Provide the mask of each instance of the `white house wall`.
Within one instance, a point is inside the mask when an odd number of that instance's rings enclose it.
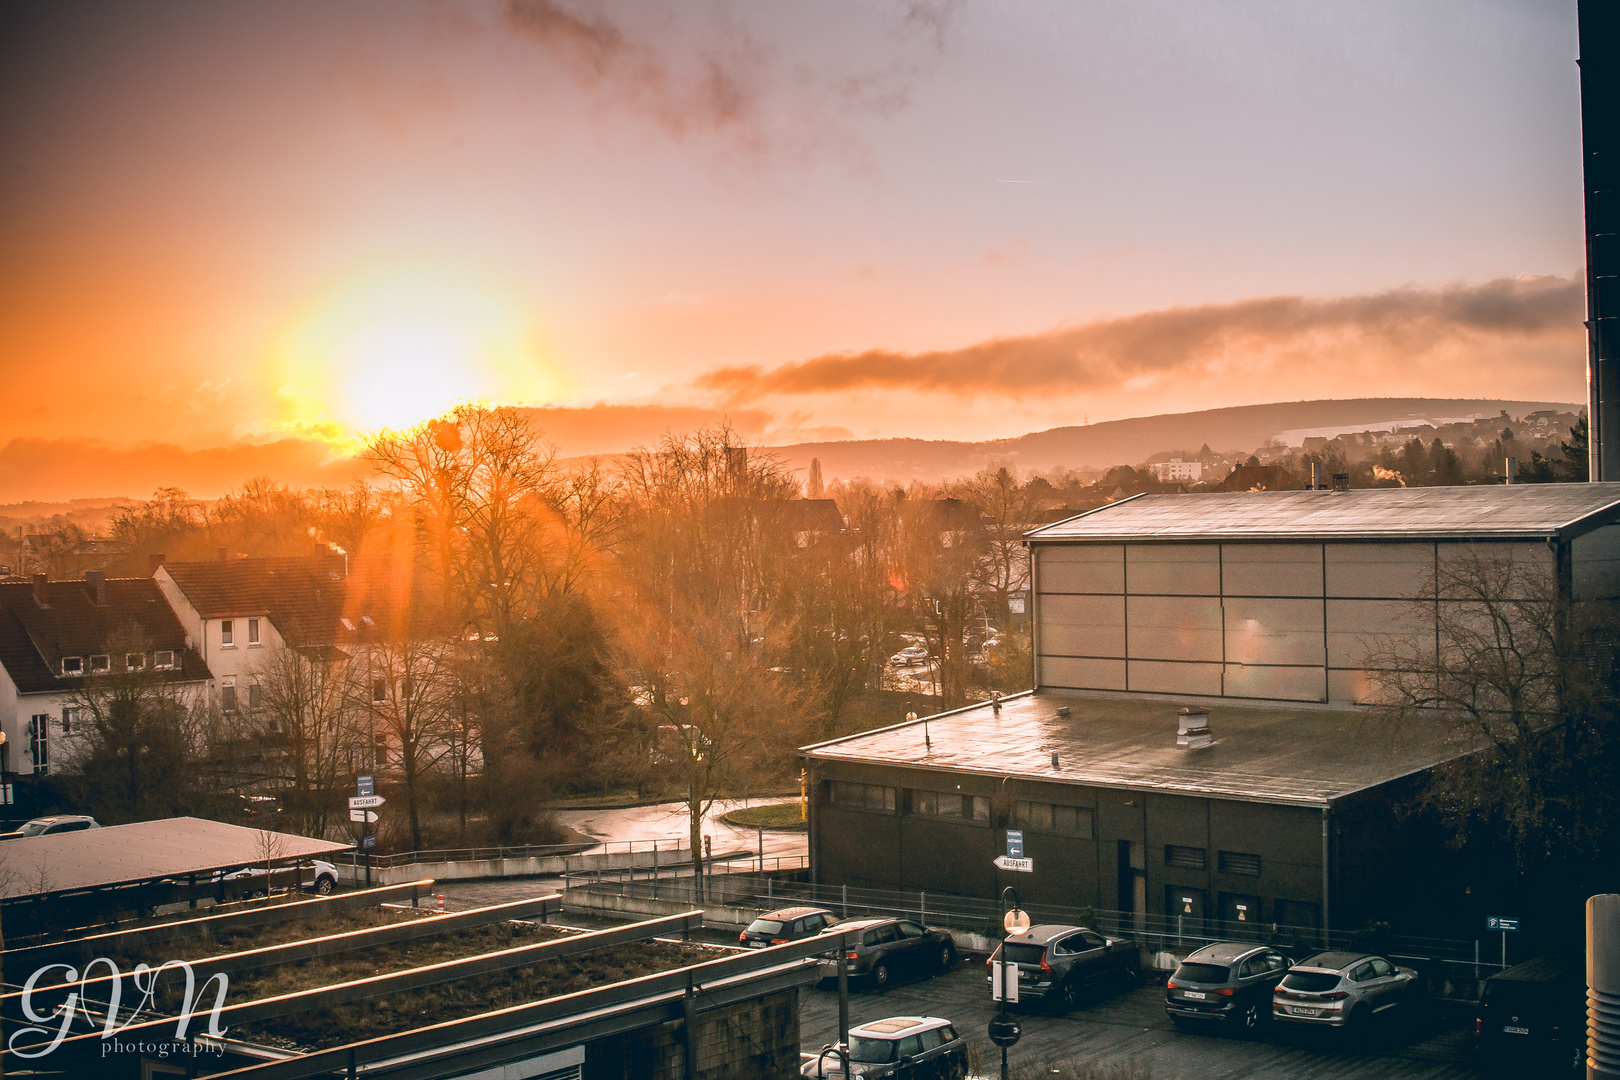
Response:
[[[1262,543],[1154,543],[1039,545],[1035,550],[1037,685],[1043,688],[1071,688],[1307,702],[1366,702],[1375,690],[1365,668],[1371,651],[1433,652],[1438,606],[1424,595],[1440,562],[1466,557],[1509,558],[1552,583],[1557,570],[1555,553],[1540,540],[1497,543],[1328,542]],[[1620,595],[1620,525],[1583,536],[1574,549],[1574,574],[1585,594]]]

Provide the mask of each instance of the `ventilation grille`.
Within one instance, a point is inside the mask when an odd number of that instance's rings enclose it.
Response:
[[[1258,854],[1224,851],[1218,852],[1218,867],[1220,872],[1224,873],[1251,876],[1259,876],[1261,872],[1261,859]]]
[[[1201,870],[1206,869],[1207,857],[1206,849],[1187,846],[1175,845],[1166,845],[1165,852],[1165,865]]]

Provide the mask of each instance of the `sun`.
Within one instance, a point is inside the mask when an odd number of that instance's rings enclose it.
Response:
[[[279,428],[348,443],[385,428],[401,429],[441,414],[459,402],[476,399],[513,403],[541,403],[557,396],[560,381],[542,352],[513,290],[491,276],[467,271],[417,267],[361,271],[320,290],[292,316],[270,346],[266,367],[279,406]]]

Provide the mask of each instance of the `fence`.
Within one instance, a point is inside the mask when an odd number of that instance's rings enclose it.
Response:
[[[1251,941],[1273,945],[1298,957],[1321,948],[1379,952],[1397,963],[1417,968],[1435,993],[1445,997],[1477,995],[1477,983],[1503,966],[1481,957],[1480,941],[1436,938],[1204,918],[1194,919],[1036,903],[1021,905],[1033,922],[1090,926],[1106,934],[1133,937],[1158,967],[1173,966],[1174,959],[1215,941]],[[900,917],[951,930],[994,938],[1000,936],[1004,909],[998,900],[921,891],[897,891],[814,884],[785,877],[741,871],[715,874],[698,884],[690,878],[590,883],[590,889],[685,903],[765,909],[792,904],[822,906],[843,917]]]

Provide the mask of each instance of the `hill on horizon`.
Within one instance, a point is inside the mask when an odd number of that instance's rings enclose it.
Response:
[[[1298,447],[1305,437],[1409,426],[1426,421],[1493,416],[1504,410],[1515,417],[1542,410],[1583,411],[1585,404],[1497,399],[1364,398],[1290,402],[1222,408],[1189,413],[1167,414],[1055,428],[1007,439],[972,442],[904,438],[815,442],[767,447],[797,472],[807,471],[812,459],[819,459],[824,479],[866,477],[883,484],[948,480],[970,475],[989,465],[1008,465],[1023,474],[1057,468],[1102,469],[1121,464],[1137,465],[1157,454],[1181,451],[1195,453],[1205,444],[1218,453],[1250,452],[1276,439]]]

